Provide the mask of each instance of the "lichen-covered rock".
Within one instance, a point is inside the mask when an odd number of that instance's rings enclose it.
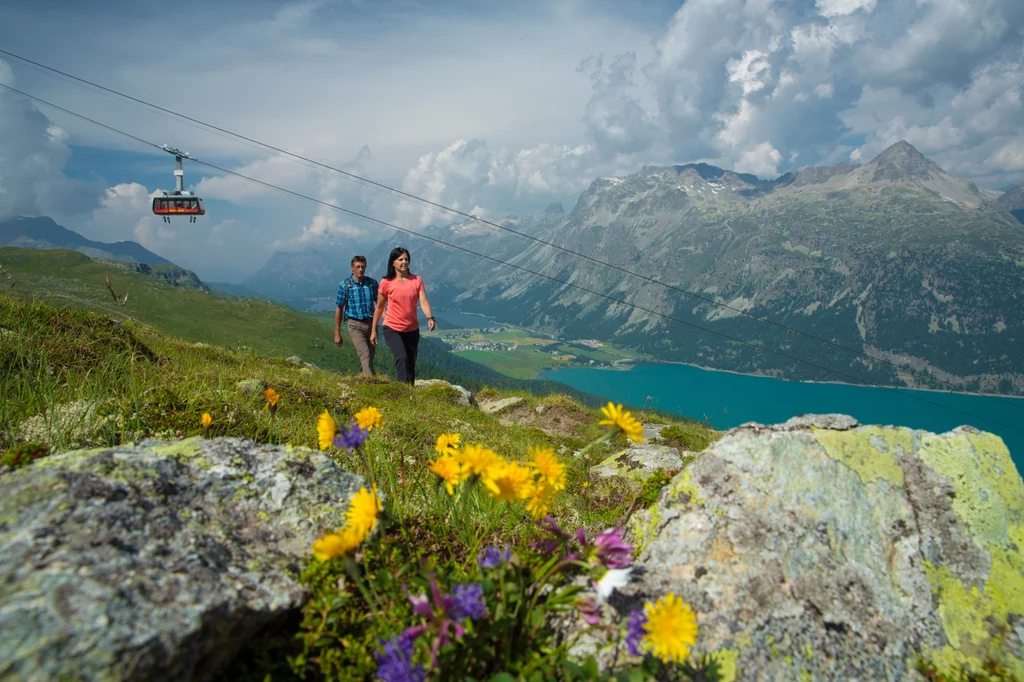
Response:
[[[671,590],[686,599],[698,614],[700,652],[718,651],[731,680],[920,680],[913,666],[919,653],[946,668],[958,663],[978,671],[986,657],[994,657],[1020,679],[1024,676],[1024,485],[1001,438],[966,427],[940,435],[898,427],[861,426],[843,415],[802,417],[779,426],[745,425],[732,431],[699,456],[663,490],[657,505],[634,518],[631,529],[643,548],[638,561],[640,579],[623,590],[618,605],[624,612]],[[600,650],[605,663],[629,655],[608,645]]]
[[[512,408],[523,402],[523,398],[518,396],[514,396],[506,398],[479,403],[479,407],[481,411],[491,414],[499,414],[504,411]]]
[[[454,391],[455,395],[455,402],[460,405],[468,407],[477,406],[477,402],[470,391],[459,385],[452,384],[446,381],[438,379],[431,379],[427,380],[415,380],[415,387],[429,389],[435,387],[442,386]]]
[[[682,460],[677,448],[662,445],[642,444],[632,444],[627,448],[614,454],[590,469],[591,474],[602,477],[621,476],[640,482],[645,480],[660,470],[673,471],[682,467]]]
[[[0,679],[37,680],[212,680],[250,634],[299,608],[307,595],[295,579],[320,530],[340,526],[350,498],[363,482],[359,477],[342,471],[325,455],[308,449],[262,445],[235,438],[191,439],[174,443],[154,442],[51,456],[0,478],[0,674]]]

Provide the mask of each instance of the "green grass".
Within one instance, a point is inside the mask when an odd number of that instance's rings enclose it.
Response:
[[[359,457],[335,450],[332,454],[345,469],[362,473],[367,461],[388,507],[381,541],[365,548],[362,569],[373,576],[391,620],[368,618],[369,604],[354,591],[340,591],[341,564],[310,561],[301,579],[313,594],[300,621],[257,639],[243,654],[228,678],[250,680],[310,679],[370,679],[374,665],[371,646],[347,647],[317,634],[324,630],[371,645],[407,616],[409,606],[399,587],[407,581],[422,587],[422,572],[432,567],[451,581],[466,579],[476,567],[476,548],[491,542],[525,548],[541,533],[524,507],[491,500],[479,490],[459,514],[428,465],[436,456],[433,444],[440,432],[460,432],[464,444],[481,443],[509,460],[524,461],[531,446],[550,446],[567,467],[567,486],[553,501],[549,513],[566,528],[600,529],[622,521],[636,494],[626,487],[590,481],[588,462],[600,461],[625,444],[622,437],[592,447],[587,460],[571,455],[603,435],[599,412],[562,395],[542,396],[488,389],[481,392],[490,398],[520,395],[524,414],[533,415],[542,403],[553,418],[546,432],[534,425],[503,424],[500,418],[457,403],[457,392],[443,385],[417,390],[386,377],[358,376],[353,350],[326,347],[331,331],[319,320],[265,302],[217,300],[197,290],[181,290],[136,273],[116,273],[110,277],[117,292],[130,291],[127,309],[116,306],[103,286],[105,267],[75,253],[3,250],[0,261],[17,276],[15,289],[0,294],[0,466],[29,467],[35,459],[74,449],[203,435],[202,414],[212,415],[209,437],[234,436],[261,442],[317,448],[316,417],[326,409],[343,426],[360,408],[380,408],[385,423],[371,434]],[[304,342],[310,351],[302,354],[321,368],[304,367],[282,358]],[[263,390],[270,387],[280,396],[275,411],[267,410]],[[639,419],[654,418],[655,413],[638,412]],[[475,663],[487,668],[487,656]]]

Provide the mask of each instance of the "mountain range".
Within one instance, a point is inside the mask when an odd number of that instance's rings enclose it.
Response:
[[[92,258],[114,260],[151,265],[167,265],[170,261],[153,253],[134,241],[122,241],[111,243],[92,241],[73,231],[59,225],[49,217],[17,217],[0,222],[0,247],[10,247],[34,249],[65,249],[77,251]]]
[[[769,181],[704,164],[643,168],[632,176],[596,179],[567,214],[556,204],[538,215],[501,221],[505,231],[473,220],[446,226],[432,236],[522,268],[518,270],[404,235],[413,256],[414,271],[425,273],[433,302],[570,338],[597,338],[628,346],[666,360],[785,378],[942,388],[1013,394],[1024,392],[1024,278],[1024,228],[1004,200],[950,175],[902,140],[865,164],[806,168]],[[593,258],[595,262],[511,233],[509,229]],[[383,260],[391,244],[382,244],[368,257]]]

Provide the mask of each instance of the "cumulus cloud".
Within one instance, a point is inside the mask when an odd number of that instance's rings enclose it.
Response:
[[[0,220],[20,215],[72,215],[89,212],[98,204],[101,185],[73,180],[64,175],[63,169],[71,153],[66,132],[54,124],[26,100],[0,93]]]
[[[515,205],[536,206],[553,198],[576,195],[588,185],[601,160],[590,144],[571,147],[564,145],[541,144],[534,148],[512,151],[507,149],[491,150],[484,140],[458,140],[440,152],[423,155],[406,176],[401,189],[408,193],[480,217],[485,217],[473,211],[480,206],[490,206],[493,212],[511,211]],[[398,221],[404,227],[421,227],[434,222],[455,222],[458,216],[419,202],[404,199],[397,208]]]
[[[763,142],[752,149],[741,153],[735,164],[735,169],[742,172],[746,172],[763,177],[773,177],[777,175],[778,165],[782,158],[781,153],[772,146],[770,142]]]

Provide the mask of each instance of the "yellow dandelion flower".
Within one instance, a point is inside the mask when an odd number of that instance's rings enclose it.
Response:
[[[531,459],[531,465],[535,472],[540,475],[545,483],[555,491],[564,489],[566,485],[565,465],[559,461],[552,448],[544,447],[531,447],[528,452]]]
[[[505,463],[504,459],[492,450],[484,447],[480,444],[470,445],[456,452],[455,456],[457,460],[463,464],[469,472],[469,475],[487,476],[490,470]]]
[[[360,543],[362,539],[353,529],[347,527],[335,533],[328,533],[322,538],[314,542],[312,549],[314,556],[321,561],[344,556],[356,548]]]
[[[643,438],[643,428],[641,423],[632,416],[630,412],[623,410],[621,403],[617,405],[611,402],[605,407],[601,408],[601,412],[606,416],[606,419],[599,421],[599,425],[604,425],[616,427],[620,430],[632,440],[639,443]]]
[[[446,489],[449,495],[454,495],[454,486],[457,485],[469,475],[465,467],[449,454],[443,454],[430,464],[429,469],[444,480]]]
[[[684,662],[689,655],[689,647],[696,643],[698,632],[696,616],[688,604],[674,594],[669,593],[653,604],[647,603],[644,608],[647,621],[644,626],[646,633],[642,640],[649,648],[652,654],[665,662]]]
[[[337,432],[337,424],[327,410],[323,410],[325,411],[319,416],[317,424],[318,441],[319,449],[324,451],[331,447],[334,438]]]
[[[459,443],[461,439],[461,435],[457,433],[443,433],[436,439],[435,450],[439,455],[452,454],[458,449]]]
[[[211,415],[208,413],[203,413],[201,419],[202,426],[207,429],[212,425],[213,421]]]
[[[381,412],[375,407],[368,407],[357,412],[354,416],[361,429],[370,432],[373,428],[382,426],[383,421]]]
[[[375,484],[371,493],[364,486],[353,496],[346,517],[346,529],[353,529],[361,541],[375,530],[377,523],[377,518],[382,507]]]
[[[551,503],[557,492],[555,488],[543,482],[535,485],[531,484],[527,487],[528,493],[526,496],[526,509],[530,512],[534,519],[541,519],[548,513]]]
[[[500,501],[513,502],[527,498],[531,492],[531,474],[529,469],[516,462],[504,462],[488,469],[482,478],[483,482],[492,498]]]

